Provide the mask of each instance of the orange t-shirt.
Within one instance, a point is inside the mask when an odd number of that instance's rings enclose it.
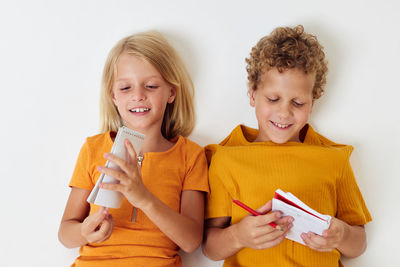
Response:
[[[141,210],[136,209],[135,222],[132,221],[134,210],[133,206],[124,198],[121,207],[117,209],[110,209],[109,213],[114,217],[114,229],[109,239],[101,243],[90,243],[80,248],[80,255],[72,266],[78,267],[83,266],[119,266],[181,266],[181,260],[177,253],[180,248],[164,234],[158,228]],[[203,148],[186,138],[179,136],[174,146],[169,150],[162,152],[151,152],[145,153],[141,168],[143,182],[149,190],[168,206],[178,212],[180,211],[181,193],[185,190],[209,191],[206,158]],[[88,138],[81,149],[69,186],[88,190],[92,190],[101,173],[97,171],[97,166],[104,166],[107,160],[102,156],[106,152],[110,152],[113,144],[109,131],[108,132]],[[100,207],[90,203],[90,213],[94,212]]]
[[[279,188],[292,193],[313,209],[321,213],[330,215],[346,222],[351,225],[364,225],[372,219],[358,187],[349,160],[353,147],[335,143],[318,134],[309,126],[303,143],[295,142],[288,142],[284,144],[276,144],[270,141],[264,142],[253,142],[258,134],[257,130],[240,125],[219,145],[211,145],[206,148],[211,161],[209,172],[210,193],[206,208],[206,218],[231,217],[231,223],[235,224],[248,215],[246,211],[233,203],[232,199],[237,199],[255,209],[263,205],[273,198],[275,190]],[[342,266],[340,260],[340,252],[336,249],[330,252],[318,252],[286,238],[279,245],[272,248],[261,250],[245,248],[225,260],[224,267],[237,266],[263,266],[268,267],[283,266],[301,266],[314,267]]]

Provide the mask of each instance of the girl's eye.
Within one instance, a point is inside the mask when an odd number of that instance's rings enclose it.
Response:
[[[271,102],[275,102],[279,100],[279,98],[271,98],[267,97],[268,101]]]
[[[154,85],[147,85],[146,87],[150,89],[155,89],[159,87],[160,86]]]
[[[123,87],[120,89],[121,91],[130,89],[132,87],[128,86],[125,86],[127,87]]]

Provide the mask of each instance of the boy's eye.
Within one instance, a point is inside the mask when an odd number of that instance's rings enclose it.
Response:
[[[279,100],[279,98],[273,98],[267,97],[268,101],[271,102],[275,102]]]
[[[293,101],[293,104],[297,107],[301,107],[305,104],[297,101]]]

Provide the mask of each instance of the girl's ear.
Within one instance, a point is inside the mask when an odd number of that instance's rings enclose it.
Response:
[[[173,103],[176,96],[176,89],[173,87],[171,87],[170,91],[170,95],[168,99],[168,103],[170,104]]]
[[[116,103],[116,99],[113,91],[111,91],[111,98],[115,106],[117,106]]]
[[[256,91],[252,89],[249,89],[248,94],[249,92],[250,102],[250,106],[254,107],[255,105],[255,93]]]

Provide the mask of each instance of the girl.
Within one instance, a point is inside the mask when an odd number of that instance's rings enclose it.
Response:
[[[146,32],[127,37],[118,42],[111,51],[105,65],[102,81],[101,97],[102,133],[87,139],[80,152],[70,184],[71,190],[59,230],[59,241],[67,247],[80,247],[80,255],[72,266],[181,266],[181,261],[177,253],[179,248],[187,252],[192,252],[200,245],[203,233],[204,199],[204,192],[208,192],[207,165],[203,149],[183,136],[190,134],[194,125],[193,86],[190,77],[178,55],[162,35],[155,32]],[[121,192],[125,197],[120,209],[108,209],[87,203],[86,200],[101,173],[110,175],[119,180],[120,184],[100,184],[102,188]],[[128,156],[126,161],[108,153],[111,149],[117,130],[122,125],[147,135],[138,156],[143,156],[142,164],[139,168],[136,154],[131,143],[126,140],[125,145]],[[120,167],[119,171],[104,167],[107,159]]]

